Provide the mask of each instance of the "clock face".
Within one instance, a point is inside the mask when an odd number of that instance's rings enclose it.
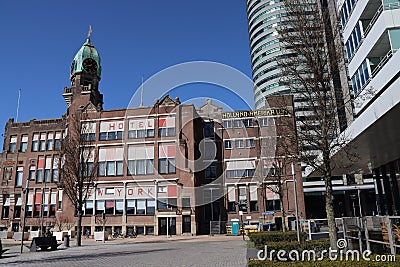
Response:
[[[95,73],[97,70],[97,65],[96,61],[90,58],[88,58],[84,60],[82,64],[83,69],[89,73]]]

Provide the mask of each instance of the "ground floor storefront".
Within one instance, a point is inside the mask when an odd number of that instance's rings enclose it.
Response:
[[[190,213],[177,215],[176,212],[161,212],[151,216],[116,216],[104,217],[100,216],[84,217],[82,222],[83,232],[84,235],[92,235],[94,232],[103,231],[103,227],[110,235],[116,233],[124,236],[128,236],[134,233],[137,235],[196,235],[196,224],[195,215]]]

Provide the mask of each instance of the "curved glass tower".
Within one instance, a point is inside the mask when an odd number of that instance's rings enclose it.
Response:
[[[281,18],[285,16],[284,4],[279,0],[247,0],[247,9],[248,25],[252,66],[252,73],[254,85],[255,103],[255,108],[258,109],[265,107],[265,96],[286,93],[290,93],[289,89],[281,84],[280,81],[282,74],[277,61],[279,57],[283,52],[279,42],[278,33],[276,29],[281,23]]]

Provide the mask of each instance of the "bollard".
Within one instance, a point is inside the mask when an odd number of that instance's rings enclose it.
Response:
[[[64,247],[70,247],[70,236],[68,235],[67,234],[64,238]]]

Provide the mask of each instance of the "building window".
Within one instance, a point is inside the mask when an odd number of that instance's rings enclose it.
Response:
[[[4,167],[4,171],[3,178],[4,181],[12,180],[12,174],[13,168],[11,167]]]
[[[233,127],[236,128],[242,128],[243,126],[243,121],[239,119],[235,119],[234,121],[233,119]]]
[[[239,189],[239,211],[247,212],[247,193],[246,186],[240,186]]]
[[[51,172],[51,168],[52,158],[48,156],[48,157],[45,158],[45,163],[44,180],[47,184],[48,183],[51,181],[51,177],[50,176]]]
[[[9,151],[10,153],[14,153],[16,149],[17,141],[17,136],[11,136],[10,141],[9,147]]]
[[[280,201],[278,200],[266,200],[266,209],[269,211],[279,211],[280,209]]]
[[[53,140],[54,134],[52,133],[48,133],[47,138],[47,146],[46,150],[50,151],[53,150]]]
[[[100,148],[99,151],[99,157],[98,176],[122,176],[123,174],[123,148]]]
[[[226,178],[235,178],[250,177],[254,177],[255,173],[255,161],[253,160],[243,160],[239,161],[230,161],[226,162]]]
[[[136,200],[132,199],[128,199],[127,201],[126,199],[126,214],[131,215],[135,214],[136,206]]]
[[[250,195],[250,212],[257,212],[259,211],[258,202],[258,191],[257,186],[252,185],[249,187]]]
[[[1,218],[3,219],[7,219],[9,218],[10,204],[10,196],[7,194],[3,194],[3,203],[2,214]]]
[[[38,146],[39,134],[34,134],[32,140],[32,151],[34,152],[38,151]]]
[[[48,216],[48,206],[49,205],[45,204],[43,206],[43,216],[46,217]]]
[[[154,226],[146,226],[146,235],[154,235]]]
[[[264,127],[276,125],[275,124],[274,118],[259,118],[259,123],[261,127]]]
[[[36,217],[40,217],[41,213],[42,194],[40,193],[36,193],[35,196],[34,208],[33,212],[33,216]]]
[[[45,151],[46,147],[46,133],[42,133],[40,136],[39,149],[39,151]]]
[[[61,134],[60,132],[56,132],[55,136],[54,145],[54,150],[60,150],[61,148],[61,143],[60,138],[61,140]]]
[[[240,178],[249,177],[253,177],[255,173],[255,169],[239,169],[235,170],[227,170],[226,173],[226,177],[229,178]]]
[[[115,200],[115,213],[116,215],[120,215],[123,214],[124,208],[124,201],[122,200]]]
[[[154,160],[152,159],[144,159],[140,160],[129,160],[128,163],[128,175],[145,175],[154,174]]]
[[[42,183],[43,179],[43,169],[38,169],[36,173],[36,183]]]
[[[23,167],[19,167],[17,168],[16,177],[16,181],[15,186],[18,187],[22,186],[23,174]]]
[[[53,164],[52,177],[52,181],[54,182],[58,182],[59,172],[58,166],[59,162],[59,159],[57,155],[55,155],[53,159]]]
[[[171,159],[163,158],[164,159],[159,159],[159,173],[162,174],[172,174],[176,173],[175,166],[175,159]]]
[[[253,139],[245,139],[246,147],[247,148],[251,148],[255,147],[255,140]]]
[[[93,215],[93,211],[94,207],[93,204],[93,200],[87,200],[85,204],[84,215],[87,216],[91,216]]]
[[[124,121],[117,121],[115,122],[101,122],[100,127],[100,141],[111,140],[119,140],[123,139],[124,123]]]
[[[104,213],[105,211],[105,201],[103,200],[96,200],[96,209],[95,213],[96,215],[100,215]]]
[[[159,126],[158,132],[158,136],[161,137],[166,137],[175,136],[175,118],[173,117],[166,117],[162,118],[159,118],[158,123],[158,128]]]
[[[236,191],[234,186],[228,186],[227,189],[227,194],[228,204],[227,211],[230,213],[236,213]]]
[[[146,214],[150,214],[151,215],[155,214],[155,200],[153,199],[148,199],[146,202]]]
[[[232,141],[230,140],[226,140],[224,141],[225,145],[225,149],[232,149]]]
[[[22,218],[21,217],[21,213],[22,201],[21,194],[16,194],[15,197],[14,215],[14,217],[13,215],[14,219]]]
[[[91,142],[96,140],[96,136],[95,133],[82,133],[81,136],[81,140],[85,142]]]
[[[162,199],[158,199],[157,204],[157,208],[162,211],[164,210],[173,211],[177,209],[177,199],[175,198],[160,198]]]
[[[145,175],[154,174],[154,146],[129,146],[128,151],[128,175]]]
[[[253,119],[244,119],[243,121],[243,125],[246,127],[253,127]]]
[[[232,128],[232,120],[224,120],[223,123],[223,127],[226,129]]]
[[[62,206],[63,192],[62,190],[59,190],[58,195],[57,211],[58,210],[62,210]]]
[[[228,204],[228,212],[231,213],[236,213],[236,202],[234,201],[229,201]]]
[[[244,140],[242,139],[238,139],[236,140],[235,141],[235,148],[237,149],[244,148]]]
[[[137,201],[137,205],[136,214],[140,215],[144,215],[146,211],[146,200],[142,199],[138,199]]]
[[[205,172],[205,178],[216,178],[217,174],[216,172],[216,168],[217,162],[213,161],[215,162],[211,162],[209,166],[206,167]]]
[[[28,137],[27,135],[23,135],[21,141],[20,151],[22,152],[26,152],[28,143]]]
[[[354,95],[357,96],[362,90],[369,81],[370,76],[370,72],[369,63],[367,63],[368,59],[365,59],[363,63],[360,66],[351,79],[352,83],[353,91],[354,91]]]
[[[51,192],[50,197],[51,197],[50,199],[50,203],[49,216],[51,217],[55,217],[56,210],[56,206],[57,200],[56,202],[57,193],[55,192]]]
[[[113,215],[114,213],[114,200],[106,200],[105,203],[105,214]]]
[[[182,209],[187,210],[187,209],[190,210],[191,208],[190,197],[182,197]]]
[[[29,171],[29,175],[28,179],[31,180],[35,180],[36,168],[35,166],[31,166]]]
[[[42,183],[43,179],[43,170],[45,166],[45,158],[43,157],[39,157],[38,160],[38,169],[36,173],[36,183]]]
[[[132,139],[143,138],[154,137],[154,119],[145,119],[143,120],[131,120],[129,121],[129,125],[128,138]]]
[[[172,174],[176,173],[175,164],[176,146],[174,145],[167,145],[161,144],[163,145],[159,145],[159,155],[158,168],[158,172],[161,174]]]
[[[206,122],[204,125],[204,137],[214,137],[214,123],[212,122]]]

